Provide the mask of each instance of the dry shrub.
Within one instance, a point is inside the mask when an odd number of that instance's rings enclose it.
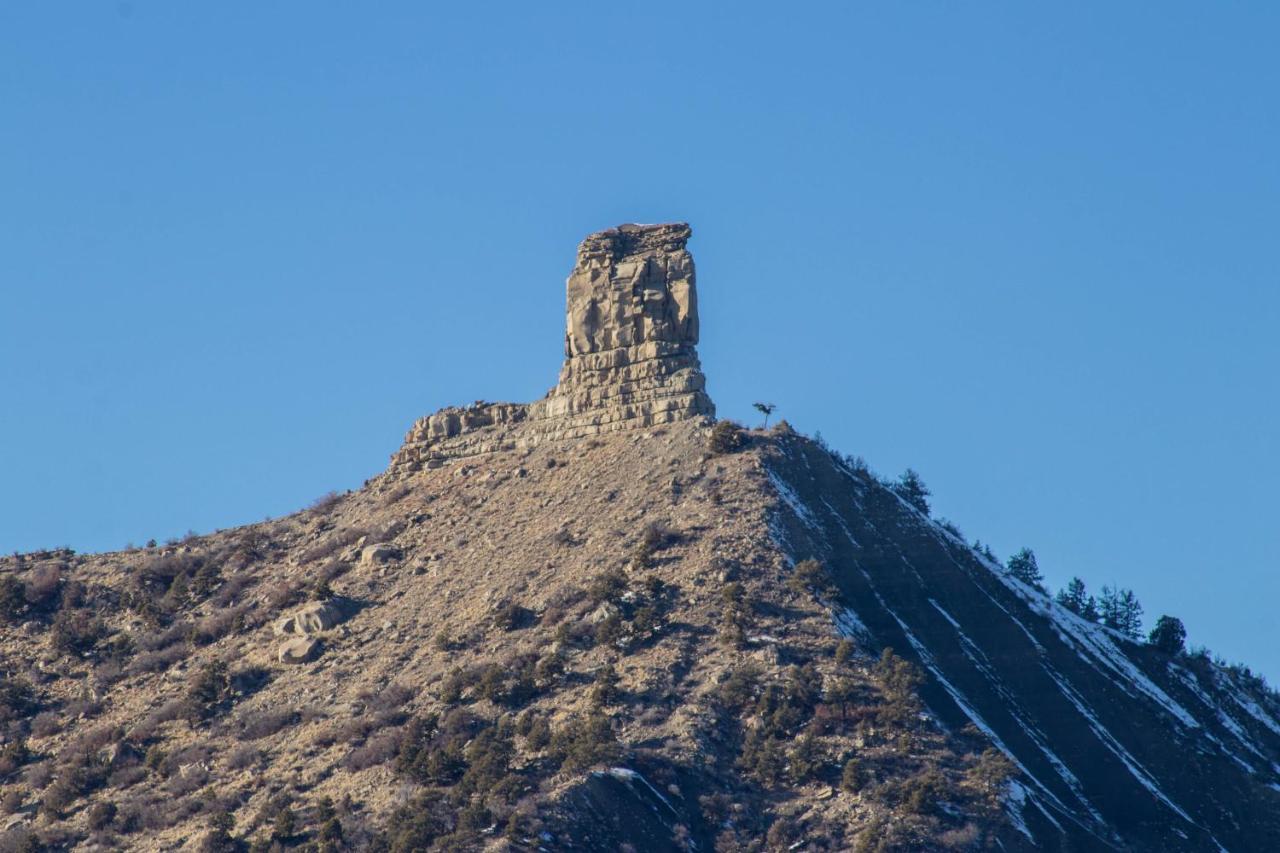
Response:
[[[211,775],[207,769],[198,765],[190,767],[186,770],[171,777],[165,786],[165,790],[174,797],[182,797],[199,790],[211,781]]]
[[[128,672],[132,675],[165,671],[188,656],[191,650],[187,644],[183,643],[157,651],[146,652],[135,657],[130,666]]]
[[[180,642],[185,642],[191,635],[193,628],[192,624],[185,620],[180,620],[166,629],[144,635],[138,639],[138,646],[144,651],[160,651]]]
[[[392,684],[375,694],[361,694],[360,699],[365,702],[371,711],[382,712],[398,709],[408,702],[414,696],[414,690],[402,684]]]
[[[88,698],[84,698],[68,703],[65,707],[63,713],[70,720],[96,717],[103,709],[102,704],[98,701]]]
[[[67,743],[58,754],[58,762],[63,765],[69,765],[80,764],[89,759],[102,749],[121,740],[125,734],[119,726],[107,725],[91,729],[81,734]]]
[[[238,625],[243,625],[248,606],[243,605],[212,614],[197,621],[192,630],[191,634],[193,641],[199,645],[208,645],[235,631]]]
[[[36,832],[24,827],[18,827],[0,833],[0,853],[27,853],[46,849]]]
[[[94,669],[93,677],[101,692],[105,692],[109,688],[124,678],[127,671],[124,665],[115,660],[109,660],[101,663]]]
[[[130,740],[139,741],[149,740],[154,734],[156,729],[165,723],[178,719],[187,715],[189,708],[189,704],[184,698],[175,698],[167,701],[154,711],[147,715],[137,727],[129,733]]]
[[[338,551],[353,544],[362,537],[370,535],[370,531],[361,527],[352,527],[335,532],[325,539],[303,552],[301,559],[304,563],[318,561],[330,557]]]
[[[385,763],[395,757],[399,752],[403,733],[398,729],[381,731],[374,735],[362,746],[352,750],[344,760],[343,766],[352,772],[356,772]]]
[[[212,604],[217,608],[226,608],[238,600],[246,589],[257,583],[257,578],[251,575],[242,573],[233,576],[221,585],[210,599]]]
[[[116,789],[124,789],[137,784],[147,778],[149,772],[145,767],[137,765],[116,769],[108,776],[107,783],[109,787]]]
[[[239,770],[260,765],[263,758],[263,751],[248,745],[240,745],[229,754],[226,762],[228,769]]]
[[[943,849],[956,850],[974,850],[981,834],[976,824],[968,823],[962,827],[945,831],[938,836],[937,840]]]
[[[267,604],[270,609],[279,610],[286,608],[303,600],[304,596],[302,585],[295,581],[286,581],[282,580],[274,583],[268,587],[265,595]]]
[[[351,564],[338,560],[332,560],[320,568],[317,572],[317,579],[326,582],[330,582],[347,573],[352,569]]]
[[[48,737],[58,733],[62,727],[57,713],[50,711],[45,711],[38,714],[33,718],[31,726],[31,735],[38,738]]]
[[[314,500],[308,509],[317,514],[327,514],[337,507],[342,500],[344,496],[335,491],[331,491]]]
[[[241,740],[256,740],[270,736],[298,722],[300,716],[295,710],[287,709],[265,709],[243,713],[235,724],[236,733]]]
[[[383,500],[383,506],[390,506],[398,502],[407,496],[412,493],[412,488],[408,485],[402,485],[389,493]]]
[[[47,761],[42,762],[28,766],[23,773],[23,780],[29,789],[38,790],[45,788],[53,780],[54,774],[52,762]]]

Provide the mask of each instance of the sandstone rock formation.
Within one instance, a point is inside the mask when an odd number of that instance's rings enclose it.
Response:
[[[360,564],[364,566],[372,566],[392,560],[399,556],[398,549],[385,544],[376,544],[363,547],[360,552]]]
[[[273,627],[274,633],[278,636],[295,634],[300,635],[309,635],[331,630],[343,621],[344,615],[340,607],[331,601],[316,601],[303,605],[293,613],[277,621]]]
[[[713,418],[715,409],[707,393],[696,350],[699,326],[694,263],[685,245],[692,231],[686,223],[653,225],[624,225],[588,236],[579,247],[576,263],[566,283],[565,359],[557,386],[543,399],[531,404],[477,402],[468,407],[446,408],[415,423],[399,452],[393,456],[389,474],[393,479],[458,458],[530,446],[544,441],[578,438],[621,429],[647,427],[684,420]]]
[[[305,663],[313,659],[319,650],[319,641],[313,638],[304,635],[284,642],[279,648],[277,658],[281,663],[290,664],[298,664]]]
[[[567,282],[566,358],[557,387],[544,402],[544,418],[559,421],[552,430],[562,434],[581,435],[631,426],[646,426],[714,414],[696,353],[699,327],[693,259],[684,246],[691,232],[686,224],[650,226],[627,225],[589,236],[579,248],[577,263]]]

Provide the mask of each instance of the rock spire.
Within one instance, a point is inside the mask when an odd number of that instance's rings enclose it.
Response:
[[[621,429],[641,428],[688,419],[712,419],[715,409],[707,393],[696,350],[699,324],[694,262],[686,247],[692,229],[684,222],[653,225],[628,224],[589,235],[579,246],[576,263],[566,282],[565,360],[556,387],[542,400],[529,404],[479,402],[467,407],[445,409],[417,421],[392,461],[390,473],[403,475],[424,467],[435,467],[453,458],[531,445],[541,441],[578,438]]]

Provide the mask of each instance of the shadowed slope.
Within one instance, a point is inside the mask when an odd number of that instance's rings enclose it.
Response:
[[[842,462],[811,441],[792,436],[781,440],[766,462],[781,499],[776,531],[795,558],[815,556],[828,563],[848,610],[843,626],[873,644],[891,647],[919,662],[931,676],[924,690],[929,705],[954,728],[970,723],[989,733],[1025,772],[1026,795],[1020,815],[1039,846],[1134,849],[1251,850],[1280,848],[1280,711],[1270,696],[1254,696],[1228,672],[1200,658],[1171,657],[1084,620],[1052,602],[1044,593],[1019,583],[868,474]]]

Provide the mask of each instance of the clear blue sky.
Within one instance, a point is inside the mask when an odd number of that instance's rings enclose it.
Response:
[[[1280,216],[1280,15],[1275,4],[692,4],[136,3],[4,3],[0,25],[0,549],[109,549],[281,515],[379,472],[415,417],[472,398],[533,400],[554,383],[561,356],[563,282],[583,234],[625,221],[690,220],[703,304],[703,360],[720,414],[753,421],[752,400],[771,399],[790,422],[890,474],[915,466],[936,493],[935,509],[1002,555],[1030,544],[1055,588],[1071,576],[1135,588],[1149,614],[1181,615],[1193,641],[1279,677],[1280,528],[1275,495],[1280,469],[1280,300],[1276,231]]]

